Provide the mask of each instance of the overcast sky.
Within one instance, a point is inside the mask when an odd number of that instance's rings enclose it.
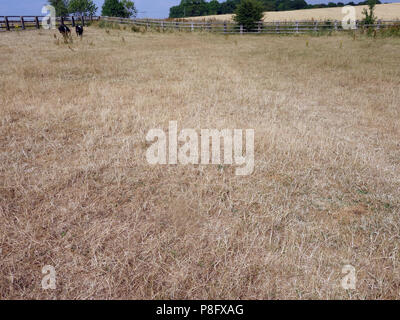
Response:
[[[0,16],[7,15],[41,15],[41,9],[43,5],[47,3],[47,0],[0,0]],[[174,5],[179,4],[181,0],[134,0],[136,7],[140,13],[139,16],[144,17],[161,18],[168,17],[169,13],[169,8]],[[316,3],[328,3],[329,1],[336,2],[349,2],[350,0],[306,0],[307,3],[315,4]],[[99,8],[99,12],[105,0],[93,0]],[[380,0],[383,2],[400,2],[397,0]],[[355,3],[362,1],[354,0]]]

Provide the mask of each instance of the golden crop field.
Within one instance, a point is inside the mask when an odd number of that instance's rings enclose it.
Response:
[[[400,298],[400,121],[400,38],[333,36],[227,36],[203,33],[136,33],[126,30],[107,30],[91,27],[86,29],[84,39],[68,45],[54,38],[52,31],[4,32],[0,40],[0,299],[394,299]],[[231,165],[150,165],[146,160],[146,135],[152,127],[167,130],[171,120],[177,121],[178,129],[227,128],[255,129],[255,166],[252,175],[236,176]],[[54,266],[57,282],[54,290],[42,290],[42,267]],[[346,264],[355,267],[356,288],[348,291],[342,286],[343,268]]]
[[[314,21],[336,20],[341,21],[344,15],[342,13],[342,8],[320,8],[316,9],[308,9],[288,11],[269,12],[265,12],[263,21],[267,22],[282,21],[305,21],[316,20]],[[400,3],[392,3],[390,4],[382,4],[376,5],[375,12],[378,19],[387,20],[400,20]],[[233,15],[229,14],[225,15],[218,15],[198,17],[187,18],[187,20],[214,20],[231,21]],[[356,18],[361,20],[363,16],[361,11],[368,6],[355,6],[356,12]]]

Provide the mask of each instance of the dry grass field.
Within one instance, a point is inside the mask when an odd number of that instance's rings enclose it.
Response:
[[[345,35],[317,37],[305,36],[229,36],[194,33],[138,33],[90,27],[82,42],[75,40],[73,45],[57,44],[51,30],[0,34],[0,299],[154,299],[400,299],[400,72],[399,61],[400,39],[353,38]],[[146,162],[146,133],[153,128],[167,129],[169,120],[178,120],[178,130],[185,128],[250,128],[255,130],[255,170],[251,176],[236,176],[232,166],[150,165]],[[347,263],[355,267],[357,280],[355,290],[344,290],[341,285],[342,269]],[[52,265],[57,273],[55,290],[42,290],[42,267]]]
[[[271,12],[265,12],[264,19],[265,22],[282,21],[307,21],[314,20],[318,21],[335,20],[341,21],[344,15],[342,13],[342,8],[320,8],[316,9],[309,9],[289,11]],[[390,4],[382,4],[376,5],[375,14],[379,19],[386,20],[400,20],[400,3],[392,3]],[[214,20],[231,21],[232,17],[231,13],[226,15],[218,15],[188,18],[188,20]],[[361,11],[368,6],[355,6],[356,12],[356,18],[361,20],[363,16]]]

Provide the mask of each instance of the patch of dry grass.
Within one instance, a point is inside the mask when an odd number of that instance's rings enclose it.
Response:
[[[399,252],[400,164],[399,125],[400,71],[398,61],[400,39],[353,39],[345,36],[325,37],[264,37],[174,33],[136,33],[88,28],[82,42],[76,41],[70,46],[55,43],[51,32],[36,31],[2,34],[0,38],[0,249],[0,299],[6,299],[177,298],[238,299],[337,299],[356,298],[387,299],[400,297]],[[169,120],[177,120],[179,128],[255,128],[255,173],[246,177],[235,176],[230,166],[149,166],[145,160],[145,135],[150,128],[167,128]],[[349,292],[341,288],[342,266],[352,264],[357,270],[357,289]],[[41,290],[43,265],[53,265],[57,272],[57,290]]]
[[[338,7],[336,8],[326,8],[306,9],[298,10],[265,12],[263,20],[266,22],[281,21],[309,21],[314,20],[318,21],[335,20],[341,21],[343,19],[342,8]],[[387,20],[400,20],[400,3],[391,3],[389,4],[382,4],[376,5],[375,14],[378,19]],[[212,20],[231,21],[233,14],[226,14],[224,15],[216,15],[186,18],[189,20]],[[355,6],[356,12],[356,18],[361,20],[363,16],[362,12],[364,8],[369,8],[366,6]]]

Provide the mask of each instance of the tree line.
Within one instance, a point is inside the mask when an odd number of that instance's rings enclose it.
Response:
[[[98,8],[92,0],[48,0],[48,3],[54,7],[55,7],[57,16],[65,17],[70,15],[85,16],[92,16],[96,15]],[[133,1],[127,0],[105,0],[102,9],[101,15],[103,16],[122,17],[127,18],[132,17],[136,17],[137,13],[137,10]]]
[[[241,0],[227,0],[223,2],[220,2],[216,0],[212,0],[208,2],[204,0],[181,0],[179,5],[171,7],[169,17],[172,18],[179,18],[197,16],[215,15],[224,14],[230,14],[234,13],[241,2]],[[314,4],[316,5],[309,4],[304,0],[258,0],[262,6],[264,11],[281,11],[318,8],[341,7],[348,5],[356,6],[359,5],[366,5],[367,1],[357,3],[351,2],[346,3],[340,2],[336,3],[330,2],[327,4]],[[380,1],[376,1],[377,5],[381,3]]]

